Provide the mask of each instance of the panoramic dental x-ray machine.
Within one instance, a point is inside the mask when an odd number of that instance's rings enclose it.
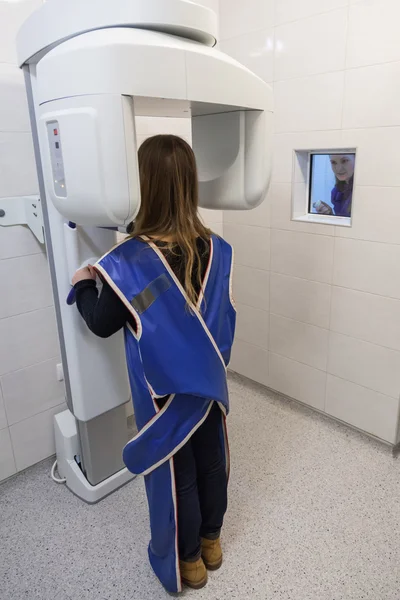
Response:
[[[135,127],[135,116],[191,116],[193,144],[199,170],[201,206],[213,209],[252,209],[264,200],[270,182],[272,133],[272,93],[270,87],[246,68],[214,48],[217,41],[217,18],[211,9],[182,0],[49,0],[26,21],[19,32],[17,42],[19,63],[25,74],[43,213],[45,236],[54,294],[68,409],[55,417],[56,448],[59,473],[71,490],[87,502],[96,502],[132,478],[122,463],[122,449],[132,434],[128,426],[126,404],[131,401],[126,366],[122,331],[106,340],[96,338],[87,328],[76,309],[65,303],[71,288],[71,277],[76,269],[98,259],[114,245],[116,235],[112,228],[126,226],[135,218],[140,206],[140,194]]]

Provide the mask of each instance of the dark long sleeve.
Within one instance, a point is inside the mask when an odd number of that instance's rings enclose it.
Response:
[[[103,287],[99,297],[95,280],[87,279],[77,283],[74,287],[76,294],[76,303],[79,311],[90,330],[99,337],[106,338],[114,334],[129,323],[136,332],[136,323],[130,311],[106,281],[103,281]],[[166,257],[172,269],[184,286],[185,274],[185,264],[178,250],[166,253]],[[199,238],[197,243],[201,258],[202,274],[203,280],[207,267],[209,255],[209,244],[203,240]],[[193,283],[196,293],[200,293],[200,285],[196,277],[197,265],[195,264],[193,271]],[[160,241],[158,245],[163,249],[164,244]]]
[[[135,329],[136,325],[129,311],[117,295],[107,283],[103,281],[103,287],[99,296],[95,280],[88,279],[78,282],[75,286],[77,308],[85,321],[89,329],[96,335],[103,338],[109,337],[124,327],[128,321]]]

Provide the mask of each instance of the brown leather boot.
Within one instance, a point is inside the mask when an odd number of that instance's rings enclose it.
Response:
[[[219,537],[217,540],[210,540],[203,537],[201,541],[202,545],[202,557],[205,565],[207,569],[212,570],[217,570],[222,566],[223,556]]]
[[[199,558],[197,561],[193,562],[180,561],[180,566],[182,583],[189,587],[193,589],[200,589],[204,587],[207,583],[208,579],[207,571],[204,563],[202,558]]]

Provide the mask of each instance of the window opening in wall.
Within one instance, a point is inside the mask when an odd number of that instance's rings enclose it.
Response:
[[[354,185],[356,164],[356,148],[322,150],[294,150],[294,157],[292,188],[292,220],[305,222],[344,226],[350,226],[353,214],[355,187]]]
[[[308,210],[309,214],[319,214],[340,217],[351,218],[354,181],[355,161],[355,153],[348,154],[311,154],[310,159],[309,196],[309,206]]]

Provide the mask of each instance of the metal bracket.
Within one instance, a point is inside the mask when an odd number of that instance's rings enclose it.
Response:
[[[44,236],[43,219],[41,201],[37,194],[30,196],[25,196],[6,198],[0,198],[0,226],[27,225],[41,244],[44,244]]]

